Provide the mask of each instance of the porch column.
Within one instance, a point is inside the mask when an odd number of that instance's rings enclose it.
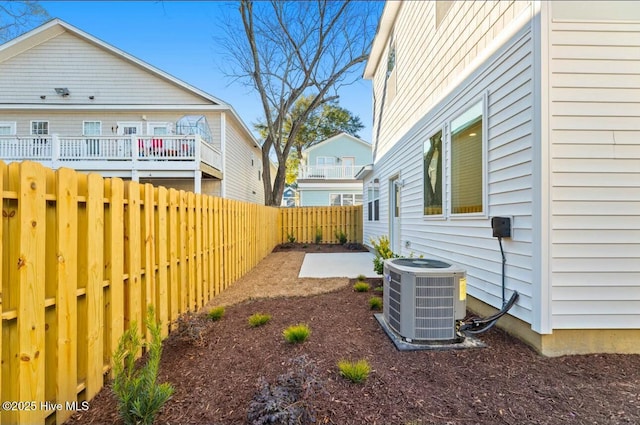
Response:
[[[202,171],[198,170],[197,169],[194,173],[194,191],[197,195],[198,194],[202,193],[201,185],[202,181]]]

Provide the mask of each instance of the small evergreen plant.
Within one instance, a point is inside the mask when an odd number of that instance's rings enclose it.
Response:
[[[296,324],[298,325],[293,325],[287,328],[283,331],[283,335],[286,341],[293,344],[296,343],[301,343],[307,340],[311,332],[310,328],[305,324]]]
[[[262,326],[269,322],[271,318],[271,315],[267,314],[257,313],[255,313],[248,318],[248,322],[251,327],[257,327]]]
[[[346,234],[341,230],[340,229],[336,229],[335,232],[335,236],[339,243],[343,245],[347,242],[348,238]]]
[[[382,299],[379,297],[372,297],[369,299],[369,303],[371,310],[381,310],[382,308]]]
[[[367,282],[359,281],[355,283],[353,287],[356,292],[365,292],[369,291],[370,287],[370,286]]]
[[[353,382],[358,383],[362,382],[367,379],[371,369],[369,363],[364,359],[359,360],[355,362],[342,359],[338,362],[338,366],[341,375]]]
[[[217,321],[221,319],[224,315],[225,311],[225,307],[219,306],[221,307],[217,307],[210,309],[207,315],[208,318],[213,321]]]
[[[119,412],[121,417],[126,425],[152,425],[155,417],[163,406],[171,397],[174,391],[173,387],[168,383],[157,384],[157,379],[162,350],[161,325],[156,323],[153,307],[149,306],[147,311],[146,326],[151,336],[151,341],[147,342],[148,358],[146,364],[139,368],[135,368],[136,355],[142,347],[141,339],[138,333],[138,327],[135,322],[121,337],[116,351],[113,356],[114,362],[114,374],[113,391],[117,399]]]
[[[315,237],[315,242],[316,244],[320,244],[322,241],[322,237],[323,237],[322,233],[322,229],[317,227]]]

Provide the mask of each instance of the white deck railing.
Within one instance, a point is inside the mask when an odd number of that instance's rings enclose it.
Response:
[[[142,161],[146,162],[157,161],[177,161],[202,162],[220,170],[222,161],[220,151],[204,141],[198,136],[142,136],[138,135],[124,136],[53,136],[0,136],[0,159],[9,161],[28,160],[59,162],[63,163],[79,161],[89,162],[96,161]]]
[[[312,166],[299,166],[298,179],[355,179],[356,174],[363,166],[354,165],[346,166]]]

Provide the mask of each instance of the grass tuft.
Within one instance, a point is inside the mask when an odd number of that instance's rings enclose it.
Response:
[[[356,282],[353,287],[353,289],[357,292],[366,292],[370,290],[370,286],[368,283],[364,282]]]
[[[225,312],[225,308],[221,306],[220,307],[216,307],[211,309],[207,314],[207,316],[210,320],[215,321],[216,321],[220,320],[223,316]]]
[[[382,299],[379,297],[372,297],[369,299],[369,303],[371,310],[381,310],[382,308]]]
[[[360,383],[367,379],[370,372],[371,368],[367,360],[363,359],[359,360],[355,362],[342,359],[337,363],[338,367],[342,376],[346,378],[355,383]]]
[[[267,314],[257,313],[255,313],[248,318],[248,322],[251,327],[257,327],[262,326],[269,322],[271,319],[271,315]]]
[[[301,343],[308,339],[311,332],[310,328],[305,324],[296,324],[298,325],[293,325],[287,328],[283,331],[283,335],[286,341],[290,343]]]

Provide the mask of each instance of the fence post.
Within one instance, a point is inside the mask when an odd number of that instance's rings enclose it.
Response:
[[[41,165],[27,161],[19,165],[18,202],[17,216],[19,231],[16,249],[11,252],[12,258],[8,263],[17,266],[16,279],[12,281],[12,291],[17,299],[17,333],[14,346],[18,370],[18,379],[15,383],[18,389],[16,401],[30,401],[38,404],[36,409],[23,409],[17,412],[17,423],[44,424],[46,411],[40,409],[39,403],[43,402],[45,397],[45,286],[46,216],[46,204],[45,195],[46,189],[45,170]]]

